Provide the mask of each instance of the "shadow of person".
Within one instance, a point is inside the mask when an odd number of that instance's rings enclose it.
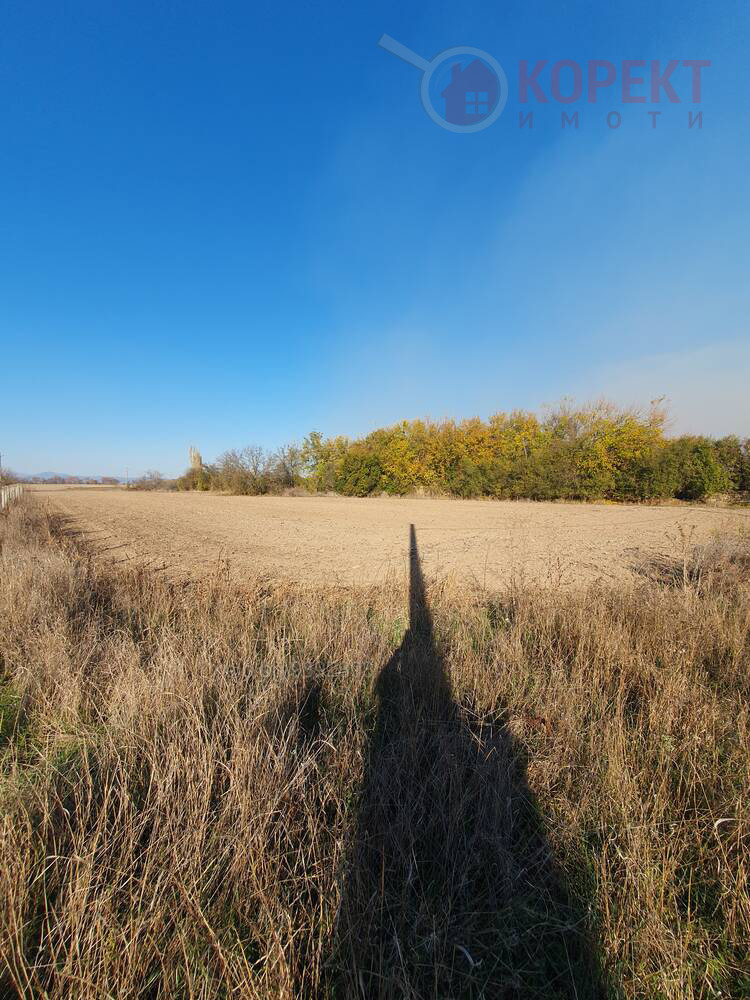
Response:
[[[357,824],[353,837],[338,916],[334,963],[335,996],[373,998],[555,998],[604,997],[599,969],[587,936],[587,911],[575,902],[552,856],[526,776],[525,756],[509,733],[505,719],[482,720],[454,700],[445,663],[436,642],[413,525],[410,529],[409,627],[401,644],[376,679],[377,719],[367,756]]]

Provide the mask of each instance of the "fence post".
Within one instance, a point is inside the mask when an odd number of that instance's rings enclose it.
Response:
[[[11,484],[13,485],[0,487],[0,511],[4,510],[9,506],[11,502],[20,500],[23,490],[22,484]]]

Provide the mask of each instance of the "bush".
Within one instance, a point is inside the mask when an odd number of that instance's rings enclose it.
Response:
[[[267,473],[268,459],[262,448],[254,446],[248,446],[243,449],[226,451],[216,462],[212,484],[213,488],[238,495],[260,495],[269,491],[269,478]]]
[[[372,493],[379,488],[382,474],[382,466],[377,456],[367,449],[360,447],[351,449],[344,458],[336,482],[336,490],[344,495],[362,497]]]
[[[750,491],[750,439],[740,440],[736,435],[729,435],[714,442],[714,449],[718,460],[727,475],[731,489],[740,492]]]
[[[665,445],[661,458],[659,480],[666,494],[684,500],[701,500],[713,494],[725,491],[731,488],[731,479],[719,460],[714,444],[708,438],[685,436],[669,442]]]
[[[463,455],[455,465],[448,469],[445,477],[448,490],[452,494],[466,498],[472,498],[486,495],[488,484],[487,472]]]
[[[176,489],[180,491],[186,491],[195,490],[204,491],[210,489],[212,484],[212,471],[211,467],[203,467],[199,468],[190,468],[180,477],[176,480],[175,485]]]
[[[133,481],[131,488],[138,490],[154,490],[164,488],[165,484],[163,476],[159,471],[153,470],[149,470],[141,477]]]

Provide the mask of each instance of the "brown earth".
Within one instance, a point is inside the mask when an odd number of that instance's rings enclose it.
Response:
[[[142,563],[179,577],[201,575],[227,567],[233,577],[262,573],[310,583],[369,584],[400,578],[406,571],[409,524],[415,524],[424,571],[430,576],[452,575],[490,589],[514,579],[560,585],[627,577],[652,554],[681,555],[692,543],[703,542],[725,527],[750,526],[750,514],[744,511],[683,506],[650,507],[600,504],[470,501],[454,499],[306,497],[235,497],[197,493],[137,492],[114,488],[87,489],[39,486],[32,488],[37,497],[65,517],[69,528],[87,540],[102,556],[123,563]]]

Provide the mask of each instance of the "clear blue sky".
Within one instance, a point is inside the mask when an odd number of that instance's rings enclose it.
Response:
[[[170,475],[185,467],[190,442],[209,460],[226,448],[254,442],[271,447],[312,430],[354,435],[401,418],[474,415],[605,393],[624,403],[644,403],[663,392],[673,399],[676,430],[749,433],[748,126],[750,15],[746,2],[467,4],[217,3],[84,0],[71,4],[6,0],[0,13],[0,330],[3,366],[0,447],[4,463],[19,470],[121,475],[155,467]],[[711,59],[703,75],[703,128],[688,130],[688,69],[677,72],[684,104],[663,104],[655,131],[643,105],[621,106],[616,86],[595,106],[578,102],[580,128],[560,130],[560,104],[536,105],[534,131],[518,129],[518,61],[570,59]],[[419,104],[419,73],[376,45],[384,31],[426,58],[454,45],[473,45],[491,53],[506,69],[511,95],[498,122],[475,135],[456,135],[433,124]],[[620,129],[607,129],[605,111],[617,107],[623,115]]]

